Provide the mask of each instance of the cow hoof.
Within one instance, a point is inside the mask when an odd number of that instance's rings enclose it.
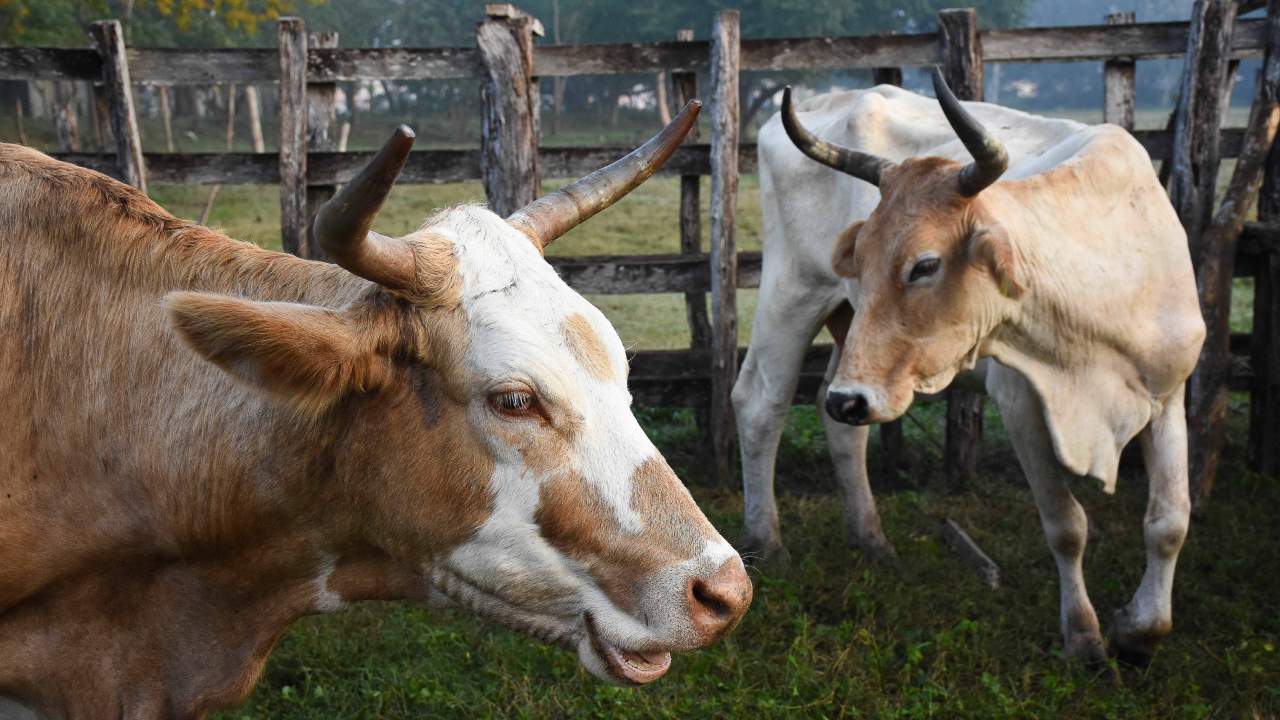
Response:
[[[1064,649],[1064,655],[1068,660],[1081,663],[1087,667],[1096,668],[1106,667],[1108,663],[1106,648],[1100,633],[1095,630],[1074,633],[1067,639]]]
[[[848,546],[852,549],[859,550],[874,562],[879,563],[891,564],[896,563],[898,556],[892,543],[882,535],[866,537],[852,536],[848,539]]]
[[[1133,667],[1144,668],[1150,665],[1159,643],[1170,631],[1166,624],[1160,624],[1156,627],[1144,627],[1133,620],[1133,617],[1126,608],[1115,611],[1109,633],[1110,653],[1121,663]]]

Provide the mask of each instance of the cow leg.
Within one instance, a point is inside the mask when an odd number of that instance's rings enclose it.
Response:
[[[790,277],[771,283],[767,277],[761,287],[750,345],[732,393],[742,462],[744,497],[744,537],[741,550],[759,555],[763,559],[785,565],[788,555],[781,538],[774,488],[776,456],[783,428],[794,397],[805,354],[822,321],[839,299],[834,293],[827,300]]]
[[[1000,407],[1005,426],[1035,498],[1045,536],[1058,570],[1060,586],[1060,626],[1064,641],[1064,656],[1093,663],[1105,662],[1106,654],[1098,620],[1086,590],[1082,562],[1087,540],[1088,526],[1085,512],[1071,492],[1069,485],[1074,476],[1059,463],[1054,452],[1039,400],[1028,383],[1015,371],[1003,368],[989,375],[988,386]]]
[[[842,496],[847,542],[877,560],[890,559],[896,556],[895,550],[883,533],[874,497],[870,488],[866,461],[869,426],[853,426],[835,421],[824,409],[827,389],[836,372],[843,349],[843,337],[847,334],[848,320],[843,321],[843,333],[839,316],[843,312],[850,312],[848,304],[842,304],[826,322],[834,337],[840,338],[832,352],[823,381],[818,391],[816,401],[817,411],[823,422],[836,477]]]
[[[1172,588],[1177,558],[1188,530],[1190,513],[1187,440],[1183,393],[1180,389],[1140,435],[1149,481],[1149,500],[1144,519],[1144,536],[1148,564],[1139,587],[1129,604],[1115,614],[1111,631],[1112,651],[1124,661],[1142,665],[1149,663],[1159,641],[1172,630]]]

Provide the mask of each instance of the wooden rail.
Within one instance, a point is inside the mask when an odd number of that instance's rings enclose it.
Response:
[[[1121,57],[1156,59],[1180,57],[1186,52],[1188,30],[1185,22],[989,30],[978,33],[985,62],[1009,63],[1095,61]],[[814,69],[863,69],[928,66],[940,62],[937,34],[923,34],[742,40],[740,70],[747,71]],[[310,49],[307,54],[307,76],[313,83],[372,79],[405,80],[436,80],[479,77],[484,69],[476,48],[339,49]],[[710,68],[708,41],[668,41],[649,43],[592,44],[535,47],[533,74],[539,77],[705,71]],[[126,54],[134,82],[162,84],[190,84],[276,82],[281,77],[275,49],[168,49],[132,48]],[[100,80],[102,72],[101,58],[94,50],[49,48],[0,48],[0,80]],[[1260,58],[1264,47],[1265,20],[1248,20],[1238,23],[1232,45],[1233,58]]]

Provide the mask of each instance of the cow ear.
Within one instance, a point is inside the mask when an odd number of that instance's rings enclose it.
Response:
[[[1002,295],[1016,299],[1024,292],[1025,287],[1020,278],[1020,269],[1012,243],[1005,232],[998,228],[984,228],[976,231],[972,237],[971,246],[971,256],[974,262],[985,269],[989,273]]]
[[[837,275],[844,277],[852,277],[854,273],[854,255],[856,239],[865,221],[859,221],[846,228],[838,237],[832,255],[832,266]]]
[[[319,307],[281,302],[257,302],[220,295],[177,291],[166,296],[165,305],[173,328],[192,349],[237,379],[303,406],[322,407],[349,392],[373,389],[381,385],[388,373],[385,361],[360,342],[349,319],[343,313]]]

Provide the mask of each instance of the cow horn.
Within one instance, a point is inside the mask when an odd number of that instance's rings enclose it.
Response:
[[[415,138],[414,131],[401,124],[373,159],[348,183],[317,212],[311,229],[319,245],[337,264],[356,275],[393,290],[406,290],[414,285],[416,274],[413,252],[407,242],[371,231],[372,223],[396,181],[407,159]]]
[[[543,248],[579,224],[611,205],[637,187],[657,171],[675,151],[695,124],[702,103],[696,99],[688,102],[675,119],[646,143],[619,160],[549,194],[542,196],[510,215],[506,221]]]
[[[895,164],[890,161],[875,155],[847,148],[821,140],[803,127],[800,123],[791,101],[791,89],[789,85],[784,91],[782,109],[783,124],[788,136],[796,147],[807,156],[820,163],[877,186],[879,185],[882,172]]]
[[[946,82],[939,68],[935,66],[932,72],[932,81],[936,96],[949,123],[975,161],[963,168],[960,175],[960,192],[966,196],[974,196],[993,183],[1004,173],[1008,166],[1008,155],[1002,144],[965,110]]]

